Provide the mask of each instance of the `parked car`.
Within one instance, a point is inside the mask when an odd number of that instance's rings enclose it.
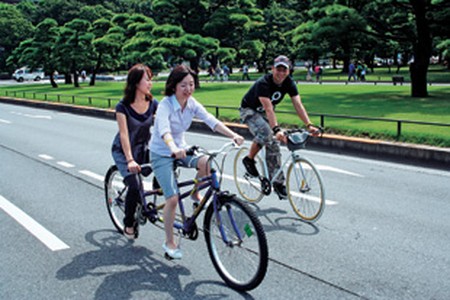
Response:
[[[44,78],[44,73],[42,69],[43,68],[40,68],[33,70],[27,67],[22,67],[22,68],[15,70],[15,71],[12,76],[15,80],[19,82],[23,82],[25,80],[31,80],[38,81]]]

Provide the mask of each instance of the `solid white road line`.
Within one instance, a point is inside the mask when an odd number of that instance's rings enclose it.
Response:
[[[26,229],[43,243],[51,250],[54,251],[62,250],[70,248],[70,247],[41,225],[13,204],[6,199],[0,195],[0,208],[2,209],[13,218]]]
[[[11,122],[7,120],[1,119],[0,118],[0,123],[11,124]]]
[[[311,201],[315,202],[319,202],[320,201],[319,198],[316,197],[298,193],[294,193],[295,196],[304,198]],[[326,205],[337,205],[338,203],[337,201],[326,199],[325,202]],[[234,177],[229,175],[223,174],[223,178],[229,180],[234,180]],[[249,184],[247,181],[241,178],[239,178],[239,181],[242,183]]]
[[[99,175],[93,172],[86,170],[81,170],[78,172],[82,174],[90,177],[100,181],[104,181],[104,176]]]
[[[338,173],[356,177],[366,177],[362,175],[357,173],[352,172],[337,168],[329,166],[323,165],[317,165],[317,168],[322,171],[329,171]]]

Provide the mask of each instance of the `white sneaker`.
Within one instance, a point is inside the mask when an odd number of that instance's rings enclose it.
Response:
[[[181,259],[182,257],[182,252],[180,248],[172,249],[167,246],[164,242],[162,246],[165,252],[165,253],[169,258],[174,259]]]

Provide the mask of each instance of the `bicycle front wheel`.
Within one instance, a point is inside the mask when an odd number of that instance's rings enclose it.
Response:
[[[233,172],[235,184],[239,194],[243,199],[249,202],[259,202],[264,196],[262,188],[261,181],[258,177],[254,177],[248,174],[244,165],[242,161],[245,156],[249,153],[249,148],[243,146],[237,153],[234,160]],[[256,167],[260,175],[264,174],[263,171],[263,165],[261,160],[259,156],[255,156],[255,161]]]
[[[104,186],[106,200],[106,204],[109,215],[114,225],[119,232],[119,233],[123,233],[124,227],[123,221],[125,214],[125,199],[127,191],[127,188],[119,171],[117,166],[111,166],[108,171],[105,177]]]
[[[325,207],[325,194],[322,177],[317,169],[311,161],[305,158],[299,158],[289,166],[286,176],[288,197],[291,204],[296,214],[303,220],[309,222],[313,222],[318,220],[322,214]]]
[[[223,280],[232,288],[241,291],[247,291],[255,288],[261,283],[265,276],[268,263],[268,249],[266,237],[261,223],[253,211],[245,204],[236,198],[234,195],[223,194],[218,196],[217,203],[217,209],[215,209],[215,201],[211,202],[205,214],[204,225],[204,232],[209,254],[215,268]]]

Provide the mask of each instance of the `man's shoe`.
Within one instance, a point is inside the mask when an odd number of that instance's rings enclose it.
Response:
[[[242,161],[246,169],[247,173],[254,177],[258,177],[259,175],[259,173],[255,165],[255,160],[250,158],[247,155]]]
[[[180,248],[172,249],[167,246],[165,242],[162,246],[165,252],[165,254],[166,258],[171,259],[181,259],[182,257],[182,252]]]
[[[287,199],[288,197],[287,193],[286,188],[282,183],[274,183],[273,186],[274,191],[276,192],[280,199],[280,200]]]

